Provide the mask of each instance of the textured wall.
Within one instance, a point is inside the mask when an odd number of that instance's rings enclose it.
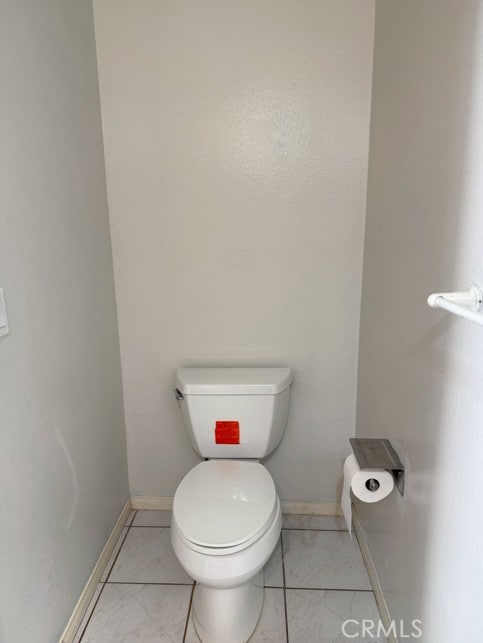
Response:
[[[0,22],[1,143],[0,204],[0,286],[5,287],[11,334],[0,339],[0,642],[5,643],[52,643],[58,639],[128,495],[127,473],[120,368],[105,184],[92,10],[88,2],[18,0],[2,7]]]
[[[373,2],[356,0],[249,1],[238,3],[218,0],[177,2],[96,0],[95,15],[108,186],[120,330],[131,489],[134,494],[173,495],[179,481],[196,460],[184,431],[172,390],[175,369],[181,365],[289,365],[296,371],[288,430],[278,451],[266,462],[284,499],[335,501],[342,462],[355,428],[355,390],[372,59]]]
[[[445,643],[482,640],[482,626],[478,617],[483,601],[481,482],[483,397],[481,393],[483,328],[425,305],[430,292],[465,289],[473,282],[483,283],[483,261],[481,252],[483,195],[483,28],[481,3],[432,0],[386,1],[377,3],[374,83],[360,353],[358,413],[358,436],[390,437],[408,466],[405,497],[395,492],[381,504],[362,508],[371,551],[394,618],[423,619],[423,643]]]

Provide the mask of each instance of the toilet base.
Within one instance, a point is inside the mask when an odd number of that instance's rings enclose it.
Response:
[[[264,593],[263,582],[263,569],[258,572],[254,578],[238,586],[230,588],[217,589],[198,583],[195,588],[192,607],[194,624],[198,634],[203,643],[245,643],[251,636],[258,622],[262,610]]]

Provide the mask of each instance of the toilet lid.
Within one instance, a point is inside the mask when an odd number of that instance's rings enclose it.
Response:
[[[201,463],[193,468],[184,478],[177,489],[173,503],[173,513],[180,530],[188,541],[205,547],[224,548],[235,546],[253,539],[257,534],[264,531],[273,514],[277,498],[275,487],[272,478],[266,469],[258,462],[228,460],[209,460]]]

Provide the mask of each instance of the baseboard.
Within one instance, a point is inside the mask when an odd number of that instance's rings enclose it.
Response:
[[[138,510],[172,510],[173,502],[173,497],[165,497],[143,496],[131,496],[132,508]]]
[[[324,503],[296,501],[289,501],[281,500],[283,514],[303,514],[322,515],[337,516],[342,515],[339,503]],[[132,509],[141,510],[172,510],[173,497],[131,496]]]
[[[365,533],[357,511],[357,507],[353,504],[352,523],[367,570],[384,627],[388,632],[392,620],[379,578],[371,555],[369,550]],[[398,643],[397,639],[394,635],[390,634],[387,639],[387,643]]]
[[[131,508],[131,501],[130,497],[126,502],[106,544],[103,549],[89,578],[76,605],[64,631],[59,640],[59,643],[72,643],[86,611],[95,592],[104,570],[109,560],[125,524]]]
[[[313,502],[295,501],[281,500],[282,512],[285,514],[303,514],[329,516],[338,516],[343,515],[339,503],[327,503]]]

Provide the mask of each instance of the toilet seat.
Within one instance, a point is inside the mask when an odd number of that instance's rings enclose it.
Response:
[[[196,466],[187,474],[178,487],[173,501],[173,519],[176,523],[180,537],[190,549],[210,555],[226,555],[245,549],[262,536],[272,524],[277,514],[279,502],[273,481],[265,467],[257,462],[234,460],[212,460],[203,462]]]

